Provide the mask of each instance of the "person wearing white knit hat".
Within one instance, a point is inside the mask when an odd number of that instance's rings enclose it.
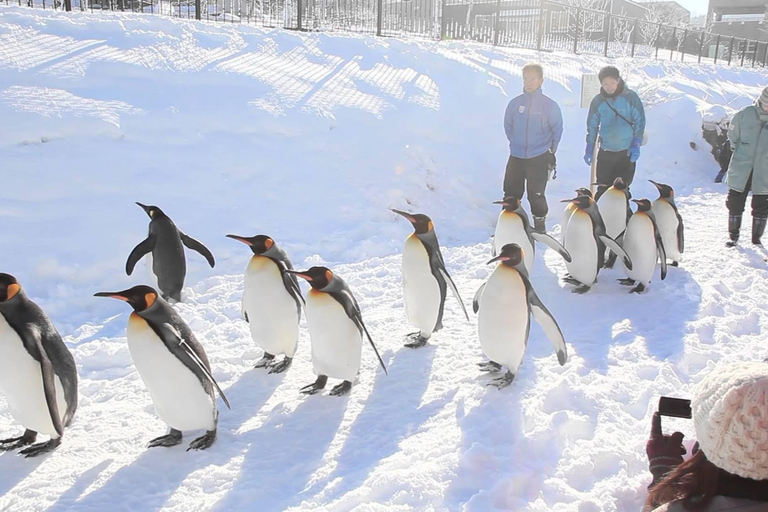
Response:
[[[740,362],[718,366],[697,385],[691,404],[694,426],[698,442],[693,456],[680,464],[653,487],[646,502],[646,510],[657,512],[678,512],[693,511],[708,512],[736,510],[740,512],[768,512],[768,364],[764,362]],[[686,451],[680,443],[683,434],[675,433],[665,439],[676,439],[677,446],[669,446],[668,455],[672,458]],[[659,421],[655,414],[654,423]]]

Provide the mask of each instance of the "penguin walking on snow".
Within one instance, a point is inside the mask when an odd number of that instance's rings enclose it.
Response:
[[[33,444],[19,452],[28,458],[52,451],[61,444],[64,429],[72,423],[78,404],[77,386],[78,380],[74,358],[64,343],[59,333],[43,310],[34,302],[28,298],[14,276],[0,272],[0,392],[5,396],[11,416],[26,429],[20,437],[0,440],[0,450],[7,451]],[[50,436],[50,441],[35,444],[38,433]]]
[[[456,287],[445,266],[432,220],[425,214],[411,214],[393,209],[391,210],[410,221],[415,231],[405,239],[402,264],[404,301],[406,315],[410,324],[420,330],[406,336],[413,341],[404,345],[410,348],[418,348],[425,345],[433,333],[442,328],[442,320],[447,292],[449,286],[459,302],[468,322],[468,313]]]
[[[574,203],[569,200],[564,210],[561,225],[560,238],[561,236],[561,244],[564,244],[565,240],[565,234],[567,230],[568,223],[572,214],[577,209]],[[577,197],[582,196],[586,196],[593,197],[592,192],[587,188],[582,187],[575,190]]]
[[[174,446],[182,442],[182,431],[204,429],[207,433],[191,442],[187,450],[207,449],[216,440],[218,416],[214,387],[218,392],[229,409],[229,402],[212,375],[208,359],[203,348],[185,322],[166,301],[159,296],[156,290],[148,286],[140,285],[120,292],[99,292],[94,296],[114,298],[128,302],[134,310],[129,317],[127,329],[127,340],[132,359],[151,396],[157,414],[170,428],[170,433],[150,441],[149,447]]]
[[[345,281],[325,267],[316,266],[304,271],[287,270],[292,273],[308,281],[311,287],[306,302],[306,315],[311,341],[312,362],[317,378],[315,382],[301,388],[301,393],[312,395],[325,388],[328,377],[343,379],[342,383],[334,387],[330,393],[333,397],[348,394],[361,364],[362,335],[365,334],[386,374],[387,370],[372,339],[363,322],[359,305]]]
[[[301,309],[304,301],[295,275],[288,273],[293,267],[286,253],[276,245],[273,239],[265,235],[260,235],[248,238],[235,235],[226,235],[251,247],[253,255],[245,271],[243,306],[244,317],[250,326],[252,337],[256,344],[264,350],[264,356],[256,363],[255,368],[269,367],[269,373],[282,373],[290,367],[297,347]],[[274,363],[275,355],[285,355],[282,361]]]
[[[658,258],[661,263],[661,280],[665,279],[667,272],[666,255],[660,231],[657,226],[650,199],[633,200],[637,205],[637,210],[630,219],[625,232],[620,241],[626,252],[632,260],[632,268],[625,267],[625,271],[628,278],[619,280],[623,284],[629,286],[639,283],[632,289],[630,293],[639,293],[645,290],[651,280]]]
[[[137,202],[136,204],[142,208],[150,218],[148,237],[136,246],[130,254],[126,263],[126,274],[131,275],[137,262],[146,254],[151,253],[153,273],[157,279],[157,285],[165,299],[171,298],[177,301],[181,301],[181,291],[183,287],[186,274],[186,261],[182,244],[199,253],[206,259],[212,268],[215,264],[214,258],[211,253],[203,244],[180,231],[169,217],[159,208],[155,206],[148,206]]]
[[[625,182],[622,177],[617,177],[614,181],[613,185],[609,187],[599,196],[597,203],[601,216],[604,222],[607,236],[615,240],[623,233],[626,228],[627,222],[632,213],[629,204],[629,192]],[[612,268],[616,259],[616,254],[610,251],[604,266],[606,268]]]
[[[667,258],[672,260],[671,265],[677,267],[682,260],[684,249],[684,229],[683,220],[676,206],[674,198],[674,190],[668,185],[649,180],[658,189],[660,196],[652,204],[652,209],[658,228],[661,233],[663,243]]]
[[[573,292],[581,294],[586,293],[596,281],[600,269],[603,265],[603,244],[622,258],[627,268],[632,269],[632,261],[616,241],[605,234],[605,225],[595,202],[590,196],[583,195],[563,202],[570,201],[576,207],[569,220],[565,234],[564,245],[572,257],[572,261],[565,264],[570,275],[564,279],[567,283],[577,285]]]
[[[552,343],[561,366],[567,361],[567,350],[563,334],[554,318],[540,300],[532,286],[524,262],[525,254],[519,245],[513,243],[503,246],[499,254],[487,263],[500,262],[486,283],[480,287],[473,302],[473,309],[478,315],[478,333],[483,352],[491,361],[479,364],[482,371],[499,372],[504,364],[508,369],[507,373],[488,384],[501,388],[508,386],[513,380],[524,357],[529,335],[531,314],[542,327],[545,333]]]
[[[532,272],[535,254],[535,241],[540,242],[555,250],[567,261],[571,261],[571,256],[563,246],[548,234],[536,232],[530,224],[527,214],[521,205],[520,199],[513,196],[510,196],[501,201],[497,201],[493,203],[502,205],[502,210],[498,218],[493,241],[493,256],[498,255],[505,244],[512,243],[517,243],[521,248],[525,257],[524,263],[527,271]]]

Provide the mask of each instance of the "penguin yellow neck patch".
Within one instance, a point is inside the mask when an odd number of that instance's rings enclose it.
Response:
[[[145,296],[146,307],[148,308],[152,306],[155,302],[157,297],[155,294],[151,293],[147,293]]]
[[[16,296],[20,291],[20,287],[18,284],[14,283],[7,286],[7,299],[5,300],[9,300]]]

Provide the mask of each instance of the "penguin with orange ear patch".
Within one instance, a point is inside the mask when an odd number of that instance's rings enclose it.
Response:
[[[164,446],[169,448],[182,442],[182,431],[204,429],[207,433],[191,442],[188,449],[205,449],[211,446],[216,439],[218,415],[214,387],[229,408],[229,402],[212,375],[208,359],[203,348],[185,322],[166,301],[159,296],[156,290],[148,286],[141,285],[119,292],[101,292],[94,295],[98,297],[110,297],[128,302],[134,310],[129,317],[127,332],[127,340],[132,359],[150,394],[157,414],[170,428],[170,434],[151,440],[148,447]]]
[[[343,379],[343,382],[332,389],[330,395],[341,396],[349,392],[360,367],[363,334],[365,334],[386,374],[387,370],[372,339],[363,322],[359,305],[345,281],[325,267],[316,266],[304,271],[287,270],[292,273],[308,281],[311,287],[307,298],[306,313],[312,348],[312,362],[317,378],[315,382],[302,388],[301,393],[312,395],[325,388],[328,377]]]

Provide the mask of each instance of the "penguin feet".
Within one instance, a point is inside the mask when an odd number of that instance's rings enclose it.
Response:
[[[333,388],[330,393],[331,396],[342,396],[348,394],[351,389],[352,385],[353,384],[349,381],[344,380],[341,384],[339,384]]]
[[[628,278],[624,278],[626,279],[618,279],[617,281],[621,284],[625,286],[631,286],[635,284],[635,280]]]
[[[272,362],[275,356],[265,352],[262,358],[259,360],[257,362],[254,366],[254,368],[265,368],[269,366]]]
[[[616,261],[617,257],[615,253],[611,252],[609,256],[605,262],[603,266],[603,268],[608,269],[612,269]]]
[[[582,284],[582,283],[573,277],[569,274],[566,274],[563,279],[563,282],[573,285],[578,286]]]
[[[630,293],[641,293],[647,288],[641,283],[631,290],[630,289]]]
[[[679,262],[677,261],[672,261],[669,265],[673,267],[679,267]]]
[[[494,379],[486,385],[489,386],[493,386],[499,388],[497,389],[502,389],[508,386],[514,381],[515,375],[509,371],[501,377]]]
[[[269,368],[269,374],[277,374],[282,373],[290,367],[292,363],[292,358],[285,356],[282,360],[273,364]]]
[[[57,437],[59,438],[51,439],[46,442],[35,444],[25,449],[20,451],[19,453],[27,458],[34,457],[50,452],[56,449],[61,443],[61,437]]]
[[[422,347],[427,344],[428,339],[422,336],[421,333],[412,333],[405,338],[407,339],[414,340],[406,344],[403,346],[414,349]]]
[[[592,287],[587,285],[583,285],[576,288],[572,289],[572,293],[583,294],[587,293],[591,288]]]
[[[160,446],[165,447],[171,447],[180,444],[182,440],[182,432],[178,430],[172,428],[169,434],[156,438],[150,441],[147,448],[158,447]]]
[[[327,381],[327,376],[321,374],[314,383],[305,386],[300,389],[300,393],[309,395],[313,395],[319,391],[325,388]]]
[[[203,450],[209,448],[214,442],[216,438],[217,433],[216,429],[211,431],[208,431],[202,436],[192,441],[186,451],[195,450]]]
[[[502,367],[500,364],[493,361],[487,361],[489,362],[477,363],[481,371],[485,372],[489,372],[493,373],[501,371]]]
[[[0,451],[8,451],[12,450],[26,446],[35,442],[37,436],[37,432],[27,429],[22,436],[19,437],[0,440]]]

